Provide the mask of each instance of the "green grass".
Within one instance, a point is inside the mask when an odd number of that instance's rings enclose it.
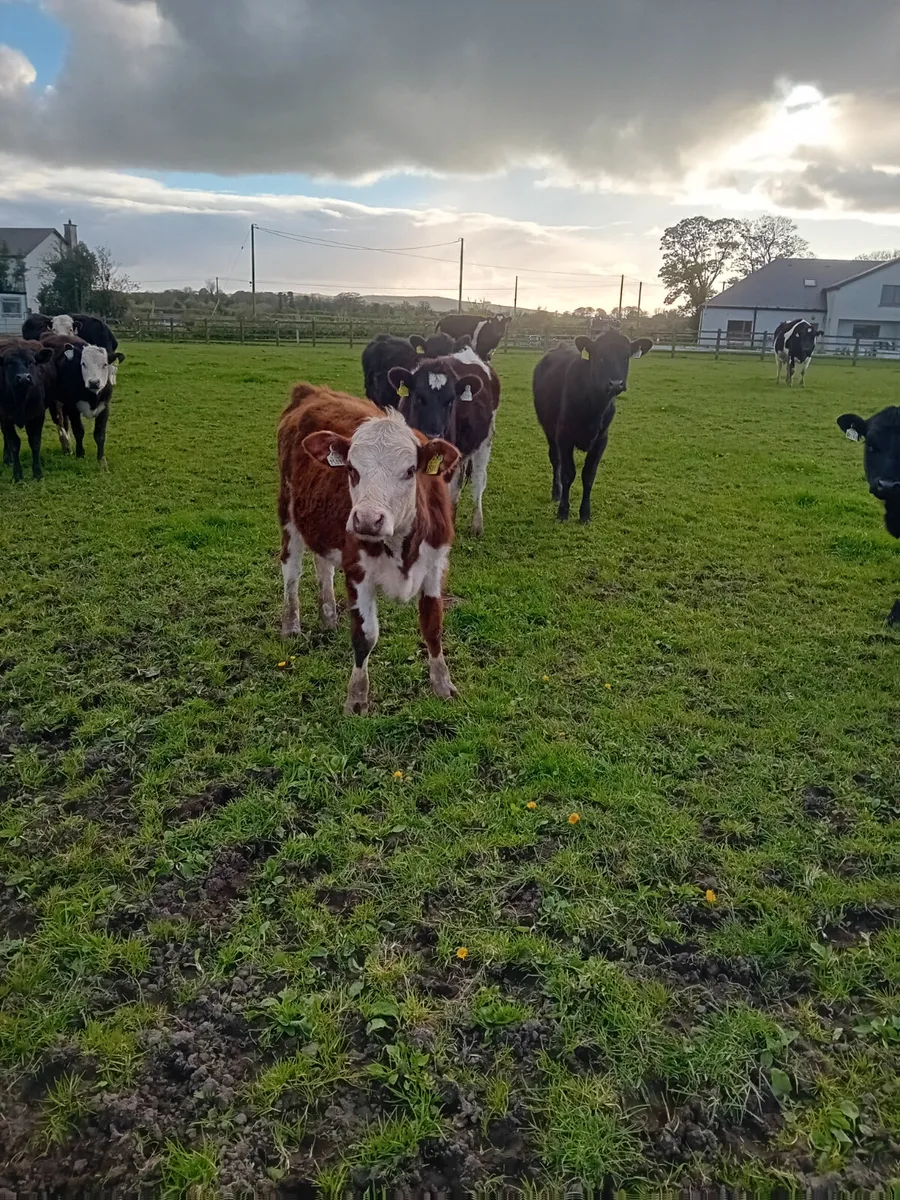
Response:
[[[767,1186],[830,1171],[855,1185],[894,1178],[900,1134],[899,1043],[890,1019],[900,1012],[900,758],[896,635],[883,622],[900,589],[900,555],[864,485],[860,449],[842,439],[834,418],[848,409],[868,415],[896,399],[900,378],[892,364],[815,363],[806,391],[774,387],[770,363],[657,356],[634,364],[595,489],[592,525],[556,525],[545,446],[530,406],[531,355],[498,355],[503,394],[480,543],[467,535],[468,499],[451,561],[445,651],[461,700],[449,706],[430,696],[414,610],[381,604],[382,638],[372,660],[372,718],[342,717],[351,657],[345,613],[338,635],[318,631],[312,568],[301,582],[302,632],[282,670],[274,429],[291,382],[300,377],[358,391],[358,355],[345,349],[129,346],[108,435],[109,475],[47,447],[43,483],[0,481],[0,1107],[17,1111],[12,1182],[37,1190],[75,1158],[101,1181],[111,1168],[103,1120],[129,1107],[119,1159],[165,1195],[211,1195],[272,1180],[316,1182],[327,1196],[352,1186],[517,1180],[524,1188],[687,1181]],[[178,1039],[187,1031],[214,1081],[207,1092]]]

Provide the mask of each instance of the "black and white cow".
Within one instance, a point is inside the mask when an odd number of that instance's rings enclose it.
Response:
[[[799,373],[800,385],[805,387],[805,376],[818,339],[825,332],[805,319],[783,322],[775,329],[774,342],[774,352],[777,364],[776,383],[780,381],[782,368],[786,367],[786,381],[792,387],[795,370]]]
[[[93,421],[93,435],[97,450],[98,463],[102,470],[108,469],[105,454],[105,440],[118,363],[124,360],[124,355],[118,352],[111,355],[102,347],[95,346],[77,337],[64,337],[45,335],[41,342],[52,350],[57,376],[57,393],[65,424],[70,428],[76,444],[76,457],[84,457],[84,420]]]
[[[471,345],[482,362],[489,362],[493,352],[500,343],[512,318],[507,315],[495,315],[487,318],[464,314],[449,314],[437,320],[436,331],[448,334],[455,339],[468,335],[471,339]]]
[[[650,352],[653,344],[649,338],[631,341],[617,329],[610,328],[594,339],[584,336],[576,338],[573,346],[562,344],[542,357],[534,370],[533,391],[536,414],[547,439],[553,474],[552,499],[558,502],[558,519],[565,522],[569,515],[569,494],[576,472],[574,453],[576,448],[586,453],[582,474],[581,523],[587,523],[591,516],[591,492],[599,465],[608,442],[609,430],[616,412],[615,400],[626,388],[630,359]]]
[[[895,538],[900,538],[900,407],[888,406],[867,420],[853,413],[844,414],[837,419],[837,423],[850,441],[865,441],[864,466],[870,493],[884,503],[884,518],[887,531]],[[888,624],[900,624],[900,598],[895,603],[888,617]]]
[[[362,351],[362,361],[365,395],[382,409],[397,406],[397,394],[388,381],[388,373],[394,367],[402,367],[410,371],[414,369],[419,361],[448,355],[469,342],[467,338],[457,339],[443,333],[438,333],[425,338],[419,335],[402,338],[386,333],[380,333]]]

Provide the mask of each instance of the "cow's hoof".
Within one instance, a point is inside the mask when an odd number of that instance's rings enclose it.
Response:
[[[473,518],[471,529],[472,536],[479,538],[483,536],[484,530],[483,518],[479,516]]]
[[[105,457],[98,461],[98,465],[100,470],[104,472],[108,472],[109,468],[108,463]]]
[[[591,521],[591,514],[589,513],[586,514],[582,513],[579,518],[581,525],[588,525]]]
[[[284,621],[281,630],[281,636],[283,640],[289,640],[299,636],[301,630],[299,620],[292,621]]]
[[[348,698],[344,707],[344,715],[349,716],[364,716],[368,715],[369,707],[367,700]]]
[[[321,613],[321,623],[322,627],[325,632],[335,632],[338,628],[339,624],[337,614],[329,614]]]
[[[887,624],[890,626],[900,625],[900,600],[897,600],[887,618]]]
[[[560,522],[564,522],[568,521],[569,517],[569,512],[567,511],[559,510],[557,513],[557,520]]]
[[[560,492],[555,489],[551,491],[551,502],[558,504],[560,499]]]

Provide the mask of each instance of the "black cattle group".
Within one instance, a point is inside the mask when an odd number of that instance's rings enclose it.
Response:
[[[70,454],[74,440],[76,457],[84,457],[84,420],[92,421],[99,466],[106,469],[105,444],[113,390],[116,384],[118,366],[125,356],[117,350],[117,339],[104,320],[84,314],[50,317],[37,313],[26,318],[21,337],[0,337],[0,427],[3,437],[3,462],[12,466],[14,481],[22,480],[20,429],[24,430],[32,455],[32,474],[36,480],[42,477],[41,449],[43,429],[47,412],[56,426],[62,451]]]

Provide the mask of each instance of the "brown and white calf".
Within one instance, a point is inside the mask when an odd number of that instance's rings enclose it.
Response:
[[[484,534],[483,499],[495,425],[495,416],[500,400],[500,383],[495,371],[478,356],[471,347],[466,347],[448,356],[420,361],[413,371],[396,366],[388,372],[388,379],[399,397],[398,406],[409,424],[427,436],[445,438],[456,446],[462,458],[450,482],[451,496],[455,509],[467,477],[471,476],[473,497],[472,532],[477,536]]]
[[[380,591],[403,603],[418,597],[420,629],[428,651],[431,686],[437,695],[450,699],[457,694],[444,659],[442,646],[443,590],[453,538],[453,518],[447,479],[460,457],[454,446],[441,439],[428,439],[412,430],[395,410],[380,411],[373,403],[300,382],[278,425],[280,476],[279,517],[282,529],[281,559],[284,585],[283,637],[295,636],[300,630],[298,589],[304,552],[309,549],[314,555],[322,623],[327,630],[337,628],[334,571],[339,564],[344,570],[350,608],[354,662],[345,705],[346,714],[366,714],[369,704],[368,661],[379,635],[376,595]]]

